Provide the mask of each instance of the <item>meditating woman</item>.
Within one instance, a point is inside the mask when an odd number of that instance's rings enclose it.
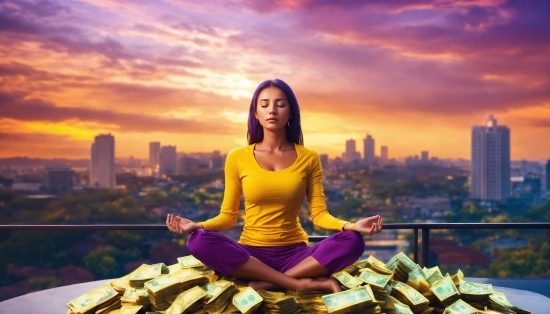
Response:
[[[339,284],[330,275],[352,264],[363,254],[365,245],[363,234],[376,234],[382,230],[382,217],[376,216],[361,219],[354,223],[335,218],[327,210],[322,183],[322,167],[317,153],[304,147],[298,102],[291,88],[282,79],[266,80],[258,86],[251,99],[248,123],[248,146],[232,150],[227,157],[225,165],[225,191],[220,213],[216,217],[199,223],[177,216],[168,215],[166,222],[169,230],[176,233],[193,233],[189,236],[187,247],[190,253],[209,267],[223,274],[251,281],[249,285],[256,290],[283,288],[288,290],[307,289],[337,292],[341,290]],[[308,246],[308,238],[299,221],[299,213],[306,195],[312,221],[316,226],[337,232],[313,246]],[[237,242],[218,232],[234,227],[238,217],[240,199],[243,194],[245,212],[243,233]]]

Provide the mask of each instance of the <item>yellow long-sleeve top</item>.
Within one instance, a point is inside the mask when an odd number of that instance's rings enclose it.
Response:
[[[285,169],[277,171],[269,171],[260,167],[254,156],[254,145],[232,150],[227,157],[225,165],[225,189],[223,201],[219,215],[201,223],[206,230],[223,231],[234,226],[238,218],[240,198],[243,193],[245,210],[244,229],[239,242],[246,245],[255,246],[281,246],[294,244],[302,242],[308,243],[308,237],[300,224],[298,215],[305,195],[308,202],[312,220],[315,225],[325,229],[340,231],[347,222],[336,218],[329,213],[326,206],[324,193],[322,185],[322,167],[317,153],[300,145],[295,144],[297,158],[293,164]]]

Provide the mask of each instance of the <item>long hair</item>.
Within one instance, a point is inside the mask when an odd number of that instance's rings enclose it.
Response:
[[[259,84],[254,93],[251,100],[249,112],[247,137],[249,145],[257,143],[263,140],[264,134],[263,128],[259,122],[255,117],[255,113],[257,108],[257,103],[260,92],[264,89],[271,86],[277,87],[283,91],[287,97],[290,108],[290,115],[289,126],[285,127],[286,133],[286,137],[288,141],[304,146],[303,136],[301,128],[300,113],[298,102],[294,93],[288,84],[279,79],[274,79],[272,80],[267,80]]]

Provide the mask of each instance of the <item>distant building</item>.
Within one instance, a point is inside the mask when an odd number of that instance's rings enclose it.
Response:
[[[486,121],[486,126],[474,126],[472,130],[471,157],[471,175],[470,196],[474,199],[494,201],[503,200],[507,198],[510,194],[510,130],[505,126],[499,126],[496,119],[491,114]]]
[[[224,167],[224,159],[220,152],[221,151],[215,150],[217,151],[213,151],[211,159],[211,167],[209,167],[213,170],[217,170],[225,168]]]
[[[429,162],[429,152],[427,151],[422,151],[421,154],[421,161],[424,162]]]
[[[375,159],[375,142],[371,135],[367,134],[367,136],[364,140],[364,152],[363,157],[365,161],[370,162],[374,161]]]
[[[73,171],[68,167],[48,167],[47,166],[43,185],[46,192],[55,194],[59,193],[63,193],[67,192],[72,191],[73,187]]]
[[[329,158],[327,154],[320,154],[319,156],[321,164],[323,169],[327,169],[329,164]]]
[[[548,160],[546,164],[545,171],[545,180],[546,192],[550,192],[550,160]]]
[[[159,169],[160,157],[160,149],[161,145],[160,142],[150,142],[149,145],[149,166],[151,167],[153,175],[159,174],[158,173]]]
[[[91,148],[91,156],[90,179],[90,186],[94,188],[115,188],[115,146],[114,137],[109,134],[105,135],[100,135],[96,136]]]
[[[346,141],[346,149],[342,157],[343,161],[347,163],[355,161],[360,159],[360,153],[356,151],[356,144],[355,140],[351,139],[347,140]]]
[[[381,159],[384,160],[388,160],[388,146],[382,146],[381,149]]]
[[[159,167],[159,173],[162,175],[173,175],[177,174],[177,161],[176,146],[162,146],[160,150]]]

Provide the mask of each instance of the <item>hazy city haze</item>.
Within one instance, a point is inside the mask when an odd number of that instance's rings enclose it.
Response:
[[[116,157],[148,158],[150,141],[177,146],[178,151],[226,151],[246,144],[246,120],[250,97],[258,83],[269,78],[281,78],[292,86],[301,105],[305,145],[332,157],[342,155],[346,139],[354,138],[359,144],[356,150],[363,151],[362,139],[369,133],[376,139],[376,154],[380,155],[380,145],[389,147],[391,157],[402,157],[429,150],[431,156],[469,159],[471,127],[482,124],[491,113],[512,130],[511,158],[547,159],[550,139],[550,13],[547,1],[342,1],[141,1],[134,3],[102,0],[98,1],[4,1],[0,4],[0,156],[89,158],[91,144],[97,134],[109,133],[116,137]]]

